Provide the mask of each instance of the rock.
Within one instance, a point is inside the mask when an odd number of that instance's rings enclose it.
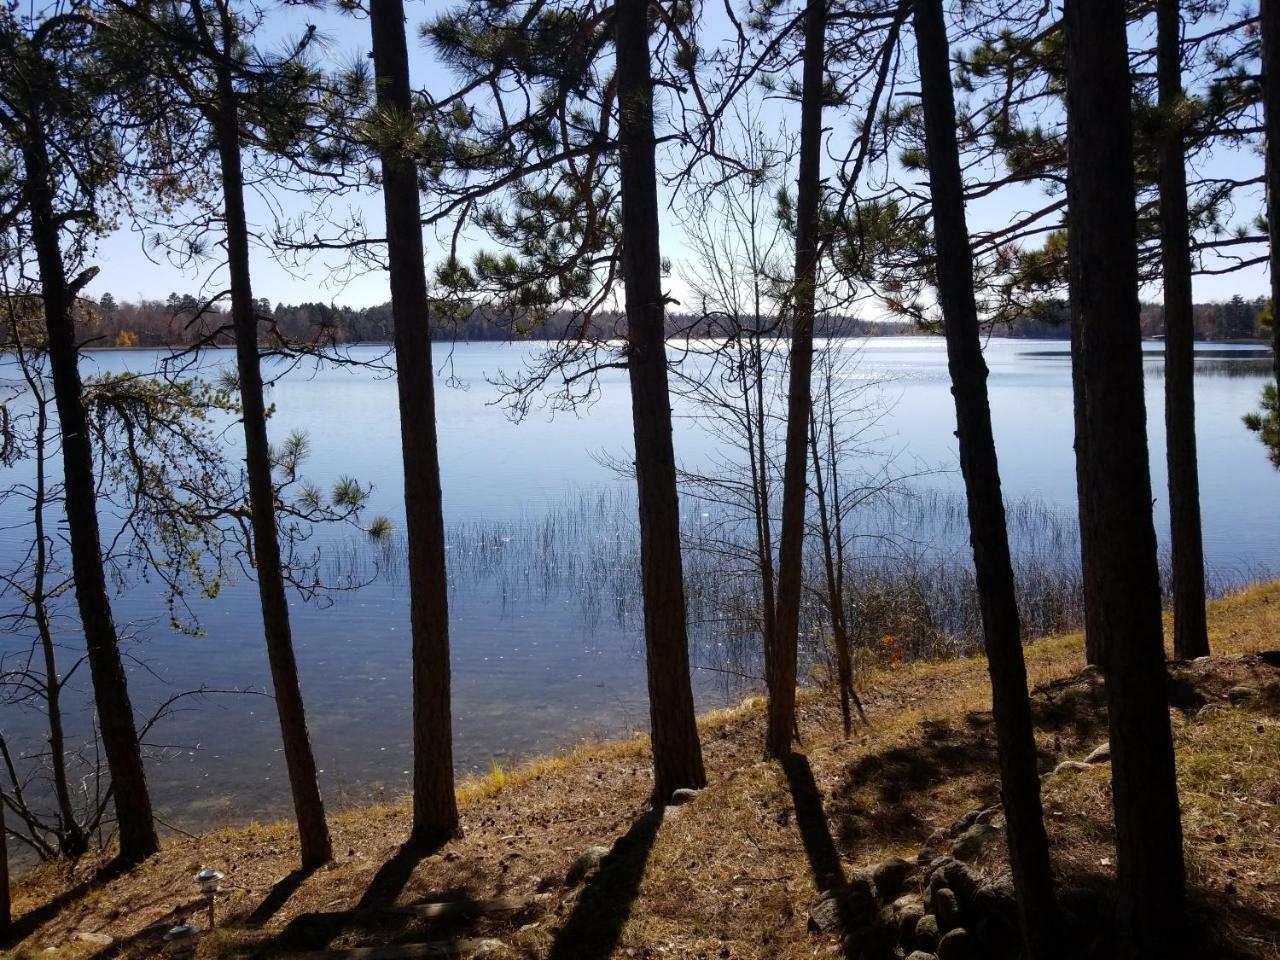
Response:
[[[1064,773],[1084,771],[1089,769],[1090,765],[1086,762],[1073,760],[1066,760],[1058,764],[1052,772],[1056,775],[1060,775]]]
[[[947,887],[953,891],[962,909],[966,909],[973,898],[979,886],[978,880],[967,865],[950,857],[942,858],[932,866],[926,879],[928,892],[931,899],[935,890],[941,887]]]
[[[970,811],[963,815],[951,824],[947,831],[948,835],[952,837],[956,837],[962,834],[976,822],[981,813],[981,809],[976,809]]]
[[[1084,764],[1093,765],[1109,763],[1111,759],[1111,751],[1109,742],[1098,746],[1091,751],[1085,759]]]
[[[876,897],[874,887],[870,880],[862,877],[854,877],[849,884],[824,891],[809,909],[809,929],[814,932],[841,932],[845,934],[860,933],[875,928],[880,920],[880,907]]]
[[[994,824],[1002,817],[1003,811],[1002,804],[997,804],[981,811],[975,821],[976,824]]]
[[[940,939],[937,949],[939,960],[976,960],[977,954],[974,938],[963,928],[955,928],[948,932]]]
[[[700,791],[692,788],[679,788],[673,792],[669,801],[671,806],[679,806],[695,800],[699,795]]]
[[[887,907],[881,909],[875,921],[853,930],[847,931],[843,939],[844,955],[849,960],[892,960],[896,957],[897,933],[893,910]]]
[[[1232,705],[1239,706],[1244,705],[1252,702],[1257,699],[1259,694],[1257,689],[1247,686],[1237,686],[1231,688],[1227,694],[1227,698]]]
[[[808,917],[808,928],[811,933],[824,933],[837,932],[843,930],[843,918],[839,901],[833,898],[821,898],[810,907]]]
[[[956,860],[965,861],[972,861],[979,858],[985,851],[993,839],[999,835],[1001,831],[991,824],[980,824],[976,823],[955,840],[952,846],[952,855]]]
[[[1016,890],[1010,875],[1006,874],[978,887],[969,910],[974,920],[971,930],[990,956],[1016,955],[1021,946]]]
[[[610,847],[600,846],[591,846],[582,851],[574,861],[567,873],[565,879],[566,885],[573,886],[584,881],[589,876],[597,872],[605,858],[612,852]]]
[[[937,919],[934,915],[925,913],[916,923],[914,932],[913,943],[919,949],[931,951],[938,945],[940,931]]]
[[[871,875],[877,895],[882,902],[887,903],[894,901],[901,893],[908,878],[918,870],[917,865],[899,857],[884,861],[872,869]]]
[[[925,914],[924,906],[916,901],[908,904],[898,911],[898,937],[901,943],[908,944],[914,942],[916,930],[919,921]]]
[[[101,932],[77,931],[72,935],[72,939],[79,942],[102,947],[110,947],[114,945],[115,941],[113,937]]]
[[[930,906],[933,913],[937,918],[940,930],[948,931],[960,925],[961,921],[959,902],[954,892],[946,887],[938,887],[933,892],[930,902]]]

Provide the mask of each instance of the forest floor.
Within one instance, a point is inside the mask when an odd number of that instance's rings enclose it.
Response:
[[[198,957],[343,957],[373,960],[466,954],[542,958],[760,958],[838,956],[850,948],[810,916],[821,891],[895,855],[913,861],[950,849],[953,822],[999,801],[985,662],[979,658],[915,664],[865,675],[860,686],[869,721],[846,740],[832,695],[810,690],[801,700],[802,753],[786,765],[762,760],[763,702],[757,699],[704,718],[701,724],[709,784],[694,800],[656,815],[646,803],[651,784],[645,739],[588,746],[467,784],[459,792],[465,836],[434,852],[402,849],[409,822],[408,803],[346,812],[331,818],[337,859],[309,876],[295,872],[296,848],[290,824],[250,825],[195,838],[169,837],[161,854],[127,875],[102,877],[95,863],[41,867],[16,884],[14,957],[99,958],[161,956],[163,931],[184,918],[204,929],[207,920],[191,877],[202,864],[226,872],[214,932],[201,934]],[[1213,659],[1174,665],[1171,695],[1196,952],[1206,957],[1280,958],[1280,655],[1280,581],[1216,601],[1209,610]],[[1108,765],[1077,763],[1107,739],[1103,692],[1095,672],[1084,670],[1080,635],[1041,640],[1026,647],[1044,777],[1044,806],[1060,887],[1109,889],[1114,873]],[[1006,869],[1002,837],[966,857],[979,877],[994,877]],[[590,849],[585,880],[565,881],[574,863]]]

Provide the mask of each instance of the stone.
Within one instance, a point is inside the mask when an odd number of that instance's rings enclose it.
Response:
[[[976,824],[993,824],[997,822],[1001,819],[1003,812],[1002,804],[997,804],[981,811],[975,821]]]
[[[967,865],[954,858],[942,858],[932,866],[927,877],[927,887],[930,898],[937,888],[946,887],[954,892],[962,908],[967,908],[978,888],[979,882]]]
[[[1067,760],[1059,763],[1053,770],[1054,775],[1060,775],[1066,773],[1088,770],[1090,766],[1087,762],[1074,760]]]
[[[809,929],[815,932],[841,932],[846,934],[866,931],[876,927],[879,923],[880,906],[876,898],[874,887],[869,879],[854,876],[848,884],[824,891],[809,909]]]
[[[1111,751],[1109,742],[1099,745],[1086,756],[1084,763],[1091,765],[1095,765],[1109,763],[1111,759]]]
[[[908,944],[914,942],[917,924],[925,914],[924,906],[917,902],[911,902],[900,909],[897,914],[898,918],[898,936],[901,943]]]
[[[874,922],[867,923],[856,929],[846,931],[843,939],[844,955],[849,960],[892,960],[896,957],[897,933],[892,909],[887,907],[880,910]]]
[[[81,931],[77,931],[72,935],[72,939],[79,942],[102,947],[110,947],[114,945],[115,941],[112,936],[101,932]]]
[[[1247,686],[1237,686],[1231,688],[1227,694],[1227,698],[1231,704],[1238,706],[1247,704],[1257,699],[1259,694],[1257,689]]]
[[[991,843],[1001,832],[998,828],[990,824],[979,824],[975,823],[955,840],[952,846],[952,855],[956,860],[965,861],[972,861],[981,857]]]
[[[573,886],[582,882],[600,869],[602,863],[612,851],[610,847],[600,846],[590,846],[580,853],[568,870],[565,880],[566,885]]]
[[[917,865],[901,858],[892,858],[881,863],[872,869],[871,875],[877,895],[882,902],[888,903],[894,901],[903,891],[906,881],[918,869]]]
[[[974,809],[963,815],[952,823],[947,831],[948,835],[952,837],[956,837],[962,834],[976,822],[981,813],[981,809]]]
[[[969,909],[975,923],[970,929],[990,956],[1016,955],[1021,946],[1016,890],[1010,875],[1005,874],[980,886],[975,893]]]
[[[922,950],[931,951],[937,946],[940,935],[940,931],[937,919],[934,915],[926,913],[916,922],[913,940],[913,945]]]
[[[937,887],[933,892],[930,902],[930,906],[933,913],[937,918],[940,930],[948,931],[960,925],[961,921],[959,903],[955,893],[947,887]]]
[[[695,800],[700,794],[700,790],[689,788],[680,788],[674,791],[670,799],[670,805],[675,806],[679,806]]]
[[[963,928],[956,928],[951,930],[940,939],[937,950],[939,960],[976,960],[977,954],[974,938]]]

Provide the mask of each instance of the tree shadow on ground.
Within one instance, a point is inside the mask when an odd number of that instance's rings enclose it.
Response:
[[[0,938],[0,947],[7,948],[15,945],[31,935],[42,926],[56,917],[61,911],[85,898],[95,890],[128,872],[134,864],[122,862],[118,858],[110,861],[67,890],[59,894],[47,903],[34,908],[13,920],[4,936]]]
[[[618,944],[640,889],[648,860],[663,820],[663,810],[658,808],[639,817],[624,836],[616,841],[610,853],[602,860],[598,871],[587,880],[583,890],[567,921],[558,929],[548,960],[599,960],[610,956]]]
[[[816,784],[808,758],[802,754],[792,753],[781,763],[788,781],[800,835],[817,889],[821,892],[843,885],[845,881],[842,863],[825,814],[821,794]]]
[[[276,882],[261,902],[243,918],[235,918],[235,922],[239,922],[249,929],[258,929],[264,926],[287,902],[306,880],[316,872],[316,868],[298,867]]]
[[[924,842],[938,825],[926,819],[924,807],[933,792],[946,782],[980,773],[990,782],[984,788],[991,795],[980,799],[984,803],[998,800],[997,763],[994,739],[982,714],[973,714],[964,730],[941,721],[926,722],[921,740],[907,745],[898,745],[864,756],[845,767],[832,794],[831,817],[840,850],[853,854],[864,841],[879,847],[888,844],[914,844]]]
[[[1262,956],[1271,956],[1280,944],[1280,918],[1261,910],[1244,905],[1224,891],[1189,886],[1183,919],[1187,957],[1217,960],[1257,960]],[[1066,940],[1073,944],[1080,960],[1110,960],[1115,956],[1118,935],[1116,921],[1117,890],[1115,876],[1108,874],[1073,871],[1058,876],[1059,900],[1063,909]]]
[[[203,913],[206,901],[200,897],[173,908],[158,919],[132,934],[107,945],[87,956],[84,960],[110,960],[116,956],[163,956],[164,934],[173,927],[193,920]]]
[[[391,906],[403,891],[418,864],[444,847],[448,839],[428,842],[407,841],[377,871],[357,904],[356,909],[377,909]]]

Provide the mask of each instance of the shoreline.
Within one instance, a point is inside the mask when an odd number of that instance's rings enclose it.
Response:
[[[656,819],[646,803],[651,782],[645,736],[592,744],[467,780],[458,787],[464,834],[441,850],[405,853],[409,809],[404,802],[365,806],[330,816],[336,860],[318,873],[297,878],[295,840],[291,823],[248,824],[191,837],[166,837],[163,852],[133,872],[93,887],[93,895],[27,929],[21,947],[58,960],[93,956],[76,937],[90,935],[124,958],[155,956],[151,931],[199,908],[189,880],[198,864],[222,869],[229,878],[207,957],[248,957],[295,934],[311,915],[345,917],[374,903],[411,904],[463,897],[477,903],[508,897],[537,908],[537,917],[521,924],[478,926],[464,935],[498,936],[513,957],[636,956],[655,946],[673,956],[725,955],[745,960],[811,957],[832,940],[811,930],[810,914],[819,890],[811,816],[826,822],[821,847],[836,858],[828,866],[848,874],[890,859],[948,847],[947,824],[998,800],[985,665],[980,657],[932,661],[863,672],[860,685],[871,724],[843,738],[833,698],[814,688],[801,697],[802,767],[762,760],[763,700],[757,697],[699,718],[710,783],[695,800]],[[1182,689],[1194,688],[1208,707],[1174,711],[1188,849],[1198,909],[1212,911],[1203,929],[1256,937],[1251,917],[1274,916],[1280,904],[1280,840],[1256,815],[1257,805],[1280,799],[1273,769],[1280,760],[1280,656],[1273,655],[1280,632],[1280,581],[1271,581],[1209,604],[1213,660],[1172,666]],[[1111,875],[1109,781],[1105,766],[1060,764],[1088,756],[1107,734],[1096,712],[1103,698],[1097,673],[1083,669],[1079,633],[1044,638],[1026,646],[1029,682],[1035,693],[1046,815],[1058,872],[1108,882]],[[15,885],[15,913],[21,917],[83,885],[94,867],[86,862],[69,874],[65,864],[42,865]],[[613,852],[596,885],[625,881],[628,894],[621,920],[603,904],[592,881],[570,880],[575,862],[595,849]],[[351,928],[334,935],[343,947],[386,944],[387,931]],[[1002,844],[988,844],[971,868],[996,879],[1004,869]],[[1242,706],[1230,691],[1248,685],[1266,693]],[[567,937],[594,952],[566,952]]]

